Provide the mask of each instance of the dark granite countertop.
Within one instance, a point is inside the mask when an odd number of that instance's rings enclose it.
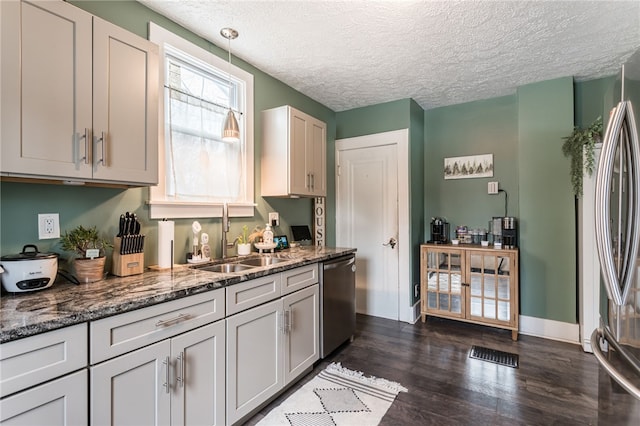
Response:
[[[98,319],[220,288],[255,278],[280,272],[300,266],[320,262],[354,252],[353,248],[301,247],[276,253],[276,256],[286,258],[286,261],[272,266],[256,267],[242,272],[232,273],[217,273],[181,266],[172,270],[148,270],[142,274],[125,277],[110,276],[106,279],[98,282],[78,285],[67,282],[57,282],[51,287],[44,290],[26,293],[3,293],[0,299],[0,344],[71,325]],[[241,257],[225,258],[225,262],[241,261]]]

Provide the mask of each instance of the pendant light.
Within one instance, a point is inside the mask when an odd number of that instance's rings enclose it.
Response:
[[[222,134],[222,140],[228,142],[240,142],[240,134],[238,122],[233,111],[232,110],[230,105],[224,124]],[[220,34],[228,40],[228,46],[229,64],[228,75],[229,87],[231,87],[230,69],[231,65],[231,40],[238,37],[238,32],[232,28],[222,28]]]

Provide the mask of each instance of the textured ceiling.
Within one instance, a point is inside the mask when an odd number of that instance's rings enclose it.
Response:
[[[624,60],[640,47],[640,1],[397,1],[267,0],[260,1],[226,0],[138,0],[143,4],[226,49],[228,41],[219,35],[220,28],[231,26],[241,34],[231,45],[231,53],[335,111],[341,111],[406,98],[413,98],[425,109],[512,94],[520,85],[566,76],[584,80],[615,74]]]

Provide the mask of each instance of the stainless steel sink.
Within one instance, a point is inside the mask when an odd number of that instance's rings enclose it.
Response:
[[[253,267],[258,266],[268,266],[277,264],[283,262],[287,261],[287,259],[283,259],[274,257],[257,257],[244,260],[240,260],[239,263],[243,265],[249,265]]]
[[[213,272],[226,273],[241,272],[250,269],[254,268],[256,266],[252,266],[238,263],[222,263],[224,264],[219,264],[197,268],[206,271]]]

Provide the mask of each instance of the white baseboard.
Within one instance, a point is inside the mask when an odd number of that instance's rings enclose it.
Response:
[[[524,316],[519,316],[519,333],[526,335],[544,338],[576,344],[580,344],[580,333],[579,324],[575,324],[540,318]]]
[[[421,318],[420,307],[420,300],[417,301],[411,308],[410,306],[411,312],[410,324],[414,324]]]

